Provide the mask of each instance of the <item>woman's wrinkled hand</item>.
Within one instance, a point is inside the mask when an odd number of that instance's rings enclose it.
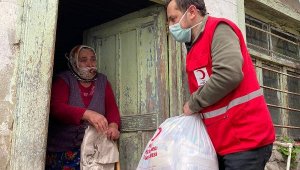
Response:
[[[108,123],[106,118],[101,114],[91,110],[86,110],[83,115],[82,119],[85,120],[87,120],[91,125],[95,127],[98,132],[107,133],[108,129]]]
[[[107,133],[106,134],[108,139],[113,140],[117,140],[119,138],[120,134],[119,130],[118,129],[118,125],[115,123],[110,123],[108,127]]]

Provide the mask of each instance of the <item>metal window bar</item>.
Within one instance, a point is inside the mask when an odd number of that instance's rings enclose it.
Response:
[[[295,78],[300,80],[300,76],[296,76],[286,73],[272,69],[266,67],[260,66],[255,65],[255,67],[256,67],[270,71],[283,75]],[[262,85],[260,86],[263,88],[268,89],[284,93],[291,94],[298,96],[300,96],[300,93],[297,93],[284,90],[279,89],[266,86]],[[300,110],[297,109],[295,110],[300,112]]]
[[[262,50],[267,50],[268,54],[270,55],[272,51],[263,47],[257,45],[247,42],[248,46],[250,45],[250,49],[252,45],[253,46],[256,48],[258,48]]]
[[[269,24],[266,23],[257,19],[250,16],[251,15],[246,15],[245,17],[245,21],[247,25],[248,23],[246,22],[253,22],[257,24],[257,25],[261,25],[263,27],[261,28],[268,27],[269,27]]]
[[[292,41],[280,36],[273,33],[269,31],[264,30],[260,28],[258,28],[249,24],[246,24],[246,26],[250,27],[259,31],[261,31],[270,35],[274,36],[278,38],[286,41],[295,45],[299,46],[299,43]],[[274,29],[273,27],[272,29]]]
[[[268,42],[268,48],[271,49],[272,49],[271,44],[271,36],[269,35],[272,35],[279,38],[287,41],[298,46],[300,46],[300,36],[297,36],[290,33],[284,31],[271,25],[264,22],[251,16],[246,14],[245,19],[246,22],[245,23],[246,26],[256,29],[265,33],[267,33],[269,41]],[[290,40],[273,33],[271,32],[274,31],[275,31],[288,36],[294,39],[296,39],[296,42]],[[255,25],[259,25],[263,28],[259,28],[255,26]],[[298,53],[300,56],[300,48],[298,48],[299,53]],[[250,25],[253,24],[255,24],[254,25]]]
[[[298,109],[291,108],[282,106],[275,105],[271,104],[266,104],[269,106],[278,108],[288,110],[300,112],[300,110]]]
[[[292,60],[299,61],[300,61],[300,59],[296,59],[294,58],[281,53],[274,51],[272,45],[272,36],[276,37],[276,38],[280,39],[297,46],[298,47],[298,51],[300,51],[299,37],[295,38],[298,42],[295,42],[280,36],[275,34],[271,32],[271,27],[268,27],[268,30],[265,30],[249,24],[247,23],[246,22],[246,27],[249,27],[262,32],[266,33],[268,36],[268,49],[265,48],[248,42],[247,44],[251,45],[262,50],[267,50],[269,54],[274,54],[279,55]],[[284,32],[280,32],[286,35],[291,36],[290,34]],[[300,58],[300,52],[298,52],[297,56]],[[279,30],[272,27],[272,29],[273,29],[279,32]]]
[[[272,34],[272,31],[279,32],[277,33],[283,34],[290,37],[291,38],[295,40],[295,41],[291,40],[289,41],[296,42],[295,46],[296,45],[298,45],[300,40],[300,36],[295,35],[288,32],[286,32],[276,27],[270,25],[270,31]],[[276,34],[275,32],[275,36],[280,36],[281,38],[285,38],[281,36]]]
[[[299,76],[296,76],[286,73],[272,69],[266,67],[255,65],[255,67],[261,68],[267,70],[281,74],[287,76],[295,78],[300,79],[300,74],[299,72]]]
[[[293,75],[283,72],[277,70],[262,66],[257,66],[259,65],[254,64],[255,67],[274,72],[280,74],[278,75],[283,75],[287,77],[292,77],[298,79],[300,79],[300,76],[297,76]],[[291,92],[286,90],[279,89],[270,87],[268,86],[262,85],[260,86],[264,89],[267,89],[275,91],[282,93],[290,94],[298,96],[300,96],[300,93]],[[292,108],[284,106],[277,105],[271,104],[268,103],[267,106],[273,107],[286,110],[299,112],[300,114],[300,109]],[[274,124],[274,127],[284,128],[291,129],[300,129],[300,127],[295,126],[283,125]],[[298,72],[297,70],[296,73]]]
[[[267,49],[263,47],[250,43],[247,43],[250,48],[252,47],[250,46],[252,46],[259,49],[267,51],[268,55],[275,54],[280,55],[278,56],[283,56],[283,57],[293,61],[299,62],[300,60],[298,60],[294,58],[288,56],[274,51],[272,50]],[[299,44],[299,48],[300,50],[300,46]]]
[[[295,129],[300,129],[300,127],[292,126],[283,125],[273,124],[275,128],[276,127],[282,128]]]
[[[296,93],[288,91],[283,90],[270,87],[262,85],[261,86],[261,87],[272,90],[277,91],[284,93],[291,94],[295,95],[300,96],[300,93]]]

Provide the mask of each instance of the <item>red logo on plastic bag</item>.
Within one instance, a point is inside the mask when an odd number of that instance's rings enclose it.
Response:
[[[156,157],[158,155],[157,151],[158,147],[157,146],[153,146],[153,143],[155,139],[159,136],[162,130],[162,129],[163,128],[159,127],[153,137],[150,141],[149,145],[148,146],[145,151],[143,159],[146,160],[150,159],[151,158]]]
[[[159,127],[156,134],[155,134],[151,140],[152,141],[153,141],[158,137],[162,130],[162,129],[163,128]]]

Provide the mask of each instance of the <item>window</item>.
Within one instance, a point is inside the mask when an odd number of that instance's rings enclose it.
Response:
[[[265,24],[259,21],[254,19],[251,20],[249,19],[246,20],[246,26],[247,24],[246,30],[247,34],[246,35],[248,46],[256,50],[265,54],[269,54],[269,50],[268,52],[269,47],[267,29],[268,29],[267,24]]]
[[[264,91],[265,98],[275,126],[277,136],[288,135],[296,140],[300,140],[300,72],[299,68],[284,64],[281,62],[284,61],[300,65],[300,44],[299,37],[280,30],[268,24],[251,17],[252,16],[246,16],[246,34],[248,47],[254,61],[259,81]],[[273,57],[277,57],[281,61],[274,62]],[[264,56],[265,57],[259,57],[256,52]],[[256,51],[255,54],[250,51]]]
[[[256,19],[250,16],[246,15],[246,34],[248,47],[260,52],[271,56],[274,55],[285,59],[292,60],[296,62],[300,62],[300,37],[280,30],[270,25]]]
[[[269,65],[263,64],[262,70],[263,80],[264,93],[265,99],[268,104],[268,107],[272,117],[274,124],[282,124],[280,123],[281,121],[280,117],[281,109],[278,107],[275,106],[279,106],[281,102],[281,96],[280,98],[281,93],[277,90],[281,88],[280,79],[280,73],[278,73],[279,70],[280,69],[273,66],[273,67]],[[280,135],[281,131],[278,127],[276,130],[276,131],[278,135]]]
[[[299,53],[299,49],[298,38],[297,38],[293,35],[289,35],[291,34],[281,32],[272,27],[271,28],[271,38],[270,38],[272,43],[271,46],[272,47],[271,49],[273,53],[280,56],[281,57],[289,59],[293,59],[298,60],[300,61]]]
[[[288,95],[288,107],[293,109],[288,111],[289,119],[289,125],[294,126],[299,126],[300,122],[300,111],[299,113],[300,107],[300,82],[299,73],[288,71],[287,86],[289,92],[291,92]],[[289,136],[291,136],[295,138],[300,138],[299,132],[300,130],[298,129],[290,129],[288,132]]]

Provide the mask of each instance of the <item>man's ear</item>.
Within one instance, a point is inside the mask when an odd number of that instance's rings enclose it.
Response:
[[[199,11],[196,7],[195,5],[191,5],[188,9],[188,12],[190,16],[188,17],[192,20],[195,19],[198,14],[199,14],[198,11]]]

